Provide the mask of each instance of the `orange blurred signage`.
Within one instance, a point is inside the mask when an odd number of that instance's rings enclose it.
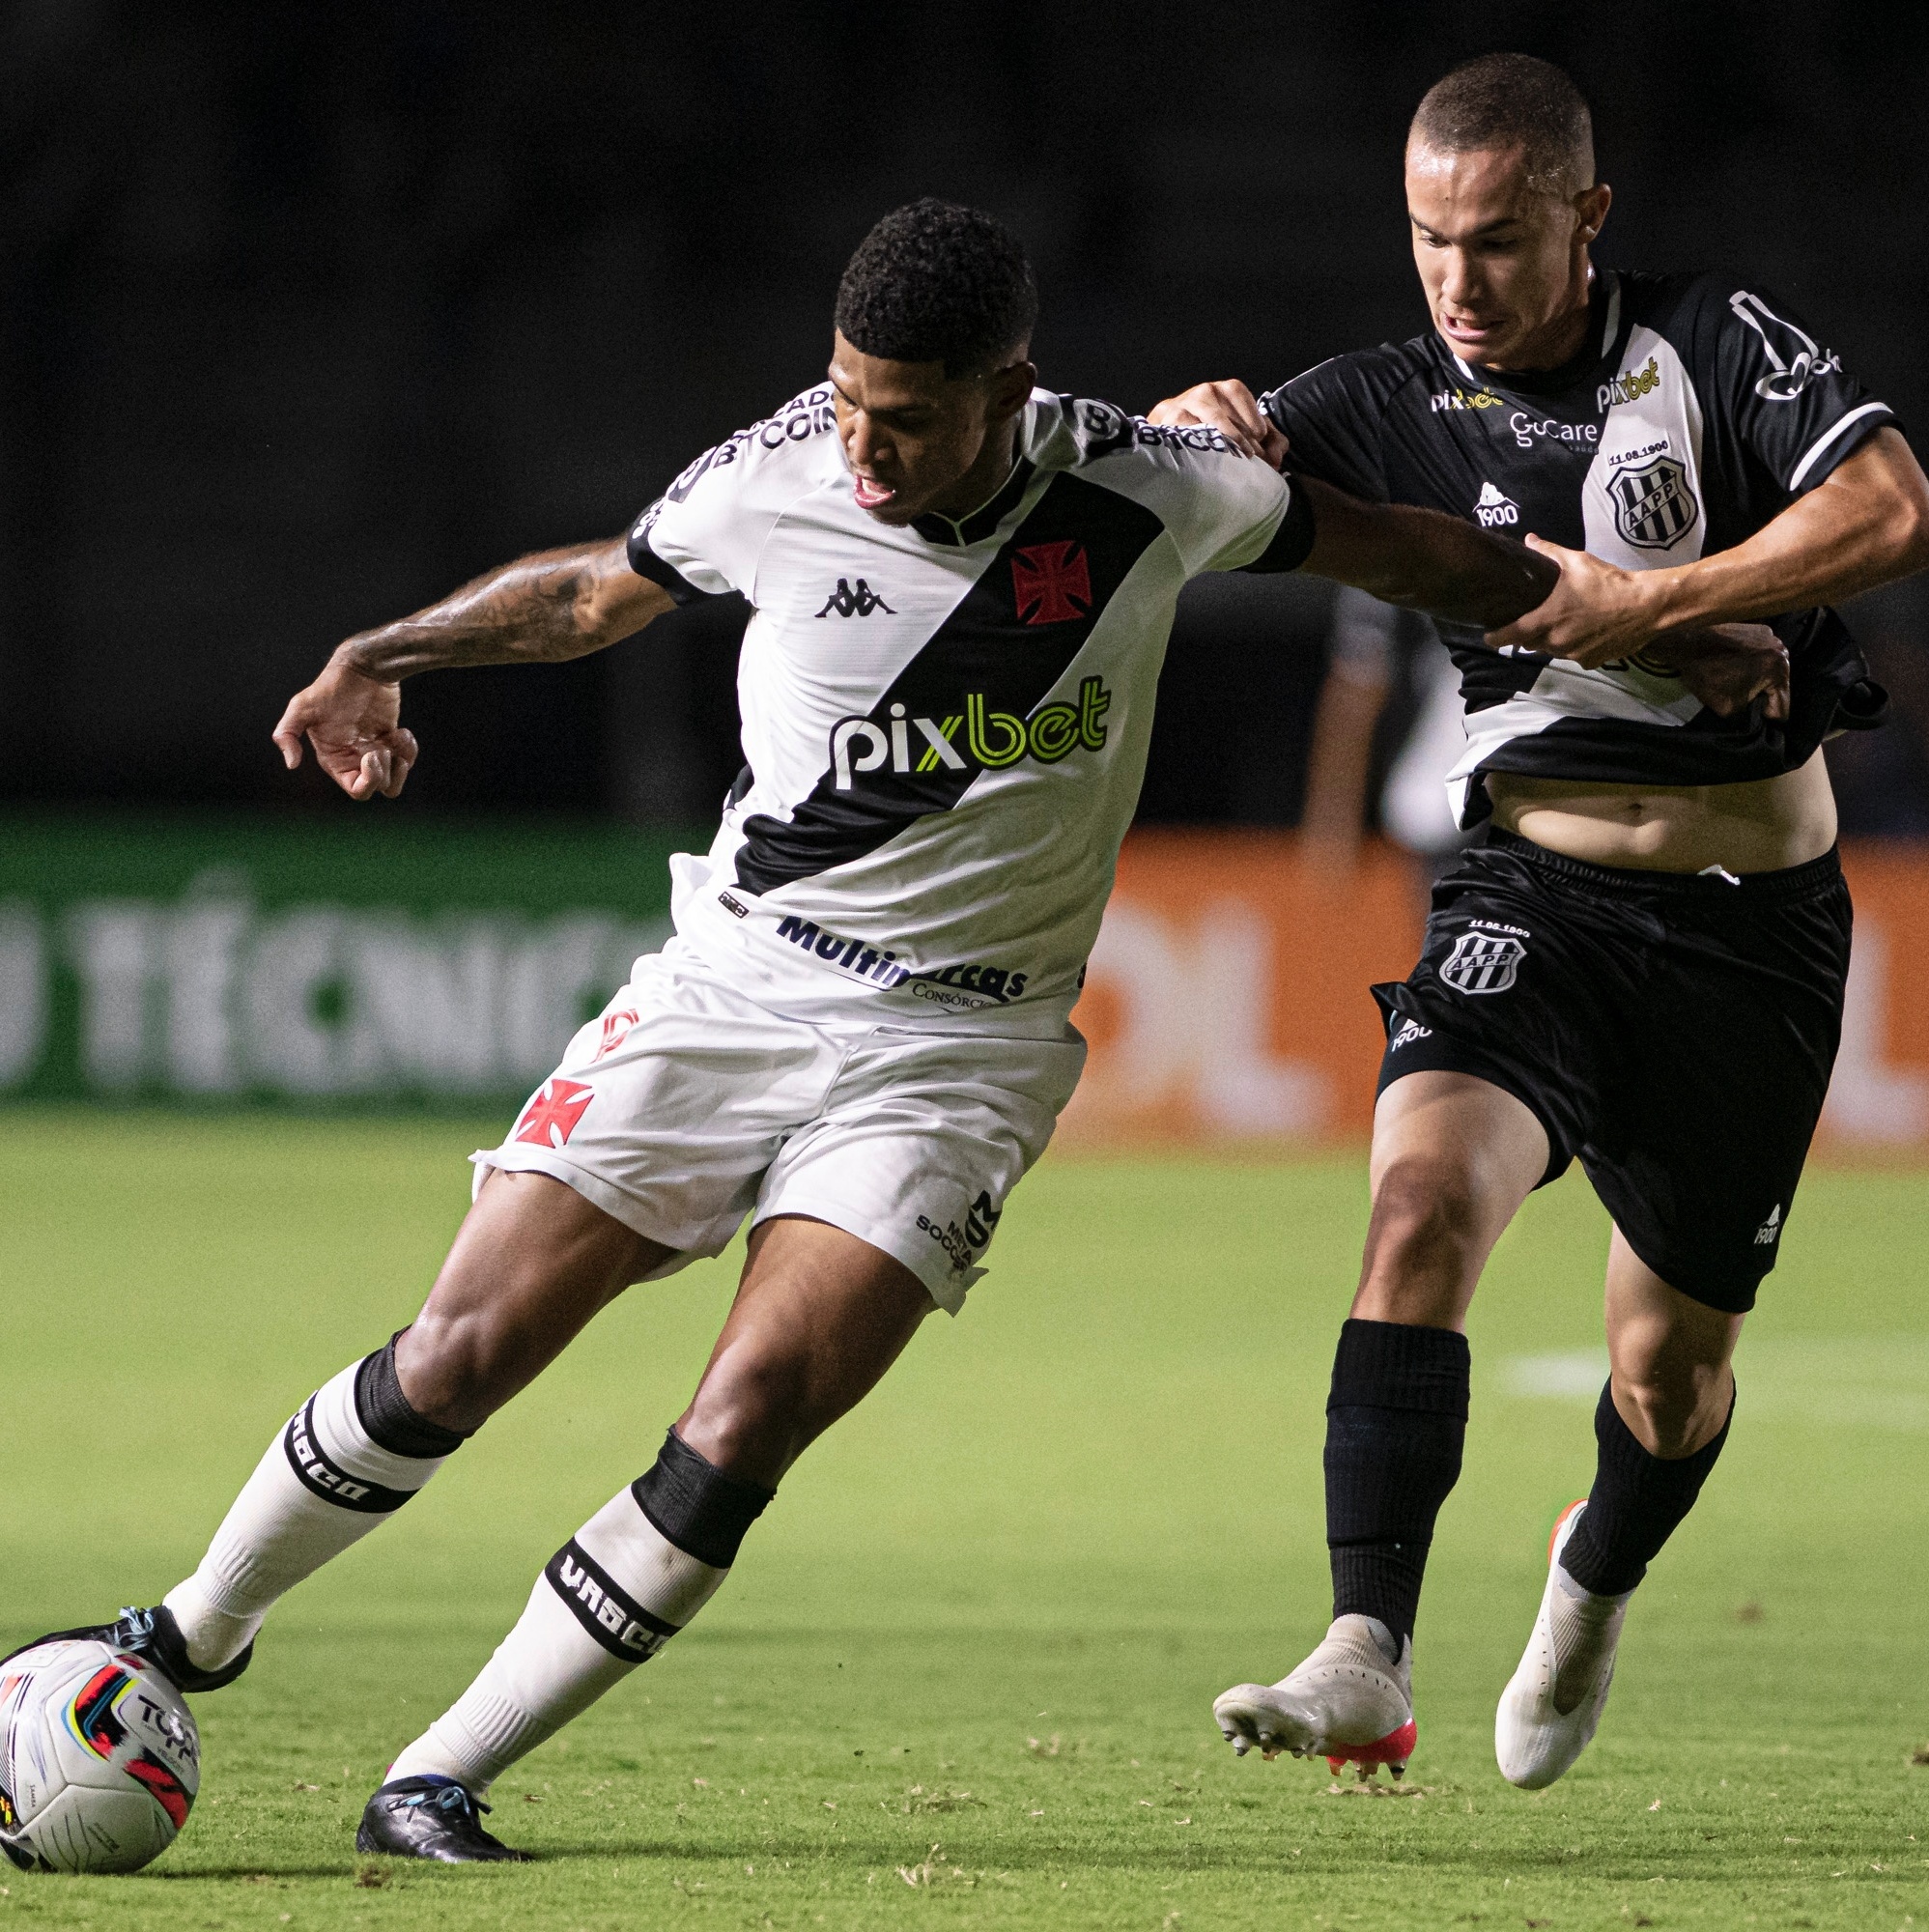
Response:
[[[1412,862],[1390,847],[1368,847],[1352,868],[1337,874],[1311,864],[1291,833],[1149,831],[1130,838],[1075,1018],[1092,1045],[1087,1074],[1063,1122],[1068,1144],[1207,1144],[1356,1141],[1368,1132],[1383,1034],[1369,984],[1404,977],[1417,956],[1426,892]],[[1818,1145],[1834,1153],[1929,1156],[1929,847],[1886,844],[1850,847],[1844,857],[1857,907],[1856,942],[1843,1041]]]

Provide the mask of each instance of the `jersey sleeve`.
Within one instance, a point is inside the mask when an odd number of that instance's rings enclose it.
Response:
[[[795,397],[772,416],[733,435],[695,460],[638,518],[627,540],[631,568],[666,588],[678,604],[736,591],[752,598],[757,564],[768,536],[786,506],[813,484],[822,467],[822,453],[836,429],[831,389],[822,384]]]
[[[743,468],[734,442],[726,442],[703,453],[642,513],[629,534],[628,554],[632,569],[665,588],[679,605],[738,590],[748,592],[766,527],[752,527],[767,521],[745,516],[742,493],[728,470]]]
[[[1262,459],[1242,455],[1216,430],[1201,426],[1160,427],[1119,412],[1119,422],[1098,470],[1155,512],[1178,551],[1187,576],[1248,568],[1291,539],[1296,494],[1288,479]],[[1305,554],[1304,548],[1292,561],[1269,566],[1291,570]]]
[[[1725,420],[1723,429],[1740,440],[1790,499],[1815,487],[1881,427],[1896,421],[1892,412],[1843,368],[1840,358],[1778,298],[1762,291],[1711,282],[1702,285],[1696,347]]]
[[[1350,355],[1331,358],[1261,397],[1261,409],[1289,439],[1288,463],[1292,470],[1318,478],[1357,497],[1376,502],[1389,501],[1381,437],[1385,398],[1371,355]]]

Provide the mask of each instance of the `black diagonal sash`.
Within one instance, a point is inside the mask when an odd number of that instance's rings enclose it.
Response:
[[[1033,719],[1086,641],[1129,571],[1164,529],[1156,514],[1131,499],[1066,472],[1056,476],[982,575],[865,717],[877,735],[860,738],[859,751],[893,748],[882,766],[856,773],[847,744],[842,768],[827,744],[825,773],[787,821],[761,812],[749,818],[736,863],[736,882],[759,895],[873,852],[919,818],[952,809],[982,771],[1030,753],[1049,763],[1104,741],[1089,700],[1080,738],[1073,716]],[[956,763],[937,753],[914,722],[921,718],[952,727],[947,738]],[[1036,752],[1017,753],[1016,723],[1029,724]],[[895,770],[897,742],[908,748],[907,770]]]

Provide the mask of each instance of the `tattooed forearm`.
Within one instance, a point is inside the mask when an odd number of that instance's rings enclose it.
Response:
[[[500,664],[560,662],[601,649],[645,625],[668,601],[656,586],[631,573],[621,544],[605,541],[529,555],[483,576],[440,602],[409,617],[353,637],[338,648],[336,660],[364,676],[390,683],[429,669]]]

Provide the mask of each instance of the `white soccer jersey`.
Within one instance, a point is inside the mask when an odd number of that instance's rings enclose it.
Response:
[[[738,673],[746,764],[708,855],[673,859],[673,911],[680,936],[771,1010],[828,1024],[933,1026],[1059,1037],[1077,992],[1141,787],[1163,653],[1180,587],[1206,570],[1297,567],[1312,538],[1287,480],[1205,429],[1155,429],[1105,404],[1035,391],[1021,419],[1015,470],[991,501],[961,522],[931,514],[893,528],[858,508],[825,384],[701,456],[639,520],[629,541],[632,565],[682,600],[738,590],[753,606]]]

